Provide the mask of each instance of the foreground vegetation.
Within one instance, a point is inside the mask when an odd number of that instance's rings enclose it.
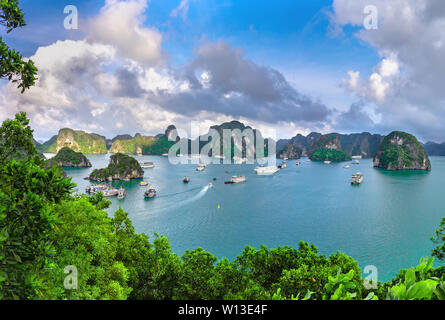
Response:
[[[366,299],[445,299],[444,284],[445,268],[433,268],[433,258],[422,260],[419,266],[408,270],[402,270],[393,281],[383,284],[373,290],[366,287],[357,261],[339,252],[327,256],[319,254],[315,246],[301,242],[298,248],[285,247],[256,249],[248,246],[234,261],[223,259],[219,261],[212,254],[201,249],[185,252],[181,258],[173,252],[167,239],[158,235],[150,242],[146,235],[136,233],[128,214],[120,209],[110,218],[105,210],[111,203],[100,194],[90,196],[73,194],[74,185],[69,178],[63,178],[58,167],[47,168],[44,161],[38,156],[32,141],[32,132],[26,114],[17,114],[15,119],[5,121],[0,129],[0,149],[1,155],[0,170],[0,299],[218,299],[333,299],[337,300]],[[66,266],[75,266],[78,272],[77,290],[65,289]],[[434,251],[434,255],[443,260],[445,220],[433,239],[439,245]],[[6,135],[7,132],[14,132],[14,136]],[[20,154],[20,161],[15,153]]]
[[[182,257],[173,253],[167,239],[157,234],[151,243],[146,235],[136,233],[128,214],[120,209],[110,218],[105,210],[111,203],[100,194],[91,197],[73,194],[74,186],[57,165],[50,167],[38,155],[26,114],[20,112],[14,119],[4,121],[0,129],[0,299],[248,299],[325,299],[339,300],[362,299],[445,299],[444,284],[445,268],[432,268],[433,259],[423,259],[418,267],[401,271],[393,281],[380,285],[376,290],[369,290],[362,278],[360,268],[355,260],[339,252],[328,257],[319,254],[316,247],[303,242],[297,248],[281,247],[275,249],[247,247],[234,261],[223,259],[219,261],[212,254],[200,249],[185,252]],[[25,90],[34,84],[37,71],[31,61],[24,62],[18,53],[8,48],[0,38],[0,78],[15,79],[20,89]],[[10,30],[25,25],[17,0],[0,0],[0,23]],[[445,259],[445,218],[433,240],[439,246],[432,252],[436,258]],[[78,270],[78,283],[66,281],[66,268]],[[70,291],[70,285],[78,288]]]

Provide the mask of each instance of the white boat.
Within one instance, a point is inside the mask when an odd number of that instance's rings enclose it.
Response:
[[[119,189],[118,196],[117,195],[118,200],[122,200],[125,199],[125,198],[127,194],[126,195],[126,190],[124,188],[120,188],[122,189]]]
[[[267,167],[259,167],[255,168],[254,172],[258,175],[272,175],[279,171],[280,170],[278,167],[274,166],[271,166]]]
[[[355,160],[351,163],[355,165],[356,165],[360,164],[359,160]]]
[[[343,168],[348,169],[351,167],[348,165],[344,165]]]
[[[162,153],[162,157],[167,157],[170,155],[168,153],[164,153],[163,155]]]
[[[225,184],[233,184],[242,183],[247,181],[247,178],[244,176],[233,176],[230,181],[225,182]]]
[[[119,190],[115,189],[111,189],[103,192],[104,197],[113,197],[118,195],[119,194]]]
[[[284,162],[278,166],[279,169],[283,169],[287,167],[287,166],[286,162]]]
[[[352,174],[351,180],[351,184],[354,185],[359,185],[363,182],[364,178],[363,174],[361,173],[357,173],[353,175]]]
[[[328,160],[324,161],[324,164],[330,164],[333,162],[331,161]]]
[[[201,172],[205,170],[206,169],[206,165],[204,164],[199,164],[196,170],[197,171]]]
[[[150,169],[155,167],[155,164],[152,162],[140,162],[141,167],[145,169]]]
[[[360,155],[356,156],[352,156],[352,159],[362,159],[362,156]]]
[[[300,160],[299,162],[298,160],[296,163],[296,166],[300,166],[301,164]]]
[[[149,182],[145,181],[143,181],[139,183],[139,186],[144,187],[149,185]]]

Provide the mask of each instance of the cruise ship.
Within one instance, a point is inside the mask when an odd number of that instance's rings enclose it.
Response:
[[[270,166],[268,167],[257,167],[254,172],[258,175],[270,175],[274,174],[280,170],[278,167],[274,166]]]

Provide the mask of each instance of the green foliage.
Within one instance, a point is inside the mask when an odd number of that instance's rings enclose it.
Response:
[[[91,196],[71,194],[74,186],[69,179],[62,179],[60,170],[55,167],[49,167],[37,156],[24,157],[19,161],[11,160],[9,155],[0,167],[0,299],[49,299],[66,300],[109,299],[113,300],[130,299],[191,299],[220,300],[227,299],[268,300],[301,299],[348,300],[357,299],[372,300],[381,299],[414,300],[445,299],[444,287],[445,267],[433,269],[433,258],[421,260],[420,265],[409,270],[402,270],[394,281],[386,283],[373,293],[365,290],[360,268],[355,260],[339,252],[328,257],[320,254],[315,246],[301,241],[298,248],[282,247],[272,249],[262,246],[258,250],[248,246],[233,262],[226,259],[218,261],[216,257],[200,248],[192,251],[187,250],[181,258],[173,252],[167,239],[156,234],[152,244],[146,235],[137,233],[127,213],[120,207],[111,219],[105,210],[112,204],[100,193]],[[13,127],[19,136],[14,139],[3,139],[2,150],[11,150],[11,145],[15,145],[20,150],[27,150],[32,143],[32,133],[25,115],[18,115],[16,122],[7,120],[1,128]],[[67,290],[64,286],[66,266],[75,266],[78,271],[78,290]],[[119,171],[120,165],[131,168],[136,160],[125,155],[114,155],[109,168]],[[438,231],[437,240],[443,242],[443,231]],[[437,255],[444,254],[439,248]]]
[[[16,51],[10,48],[4,43],[2,38],[0,36],[0,78],[7,78],[8,80],[18,84],[18,88],[22,88],[22,93],[27,89],[34,85],[36,80],[37,69],[32,61],[24,61],[22,55]],[[0,23],[7,28],[7,34],[16,28],[26,26],[23,14],[19,6],[18,0],[0,0]]]
[[[50,169],[46,170],[41,168],[42,162],[39,157],[20,162],[12,161],[0,167],[0,277],[4,279],[0,293],[0,298],[7,299],[27,299],[33,297],[41,285],[40,271],[47,266],[52,247],[50,240],[50,236],[53,230],[56,216],[52,209],[53,205],[68,197],[74,186],[69,179],[60,178],[60,172],[56,169]]]
[[[110,157],[110,163],[108,167],[103,169],[96,169],[92,172],[90,176],[90,180],[96,180],[103,181],[111,177],[117,176],[123,178],[130,176],[132,176],[135,171],[139,177],[143,177],[144,172],[137,160],[129,156],[122,154],[116,154]]]
[[[29,125],[29,121],[26,116],[26,113],[22,112],[15,115],[15,119],[9,119],[5,120],[0,128],[0,165],[3,165],[7,160],[28,158],[34,156],[37,152],[33,142],[33,131]]]
[[[442,218],[442,220],[440,226],[438,230],[436,230],[435,237],[431,239],[434,243],[438,245],[437,247],[433,249],[432,255],[440,260],[444,260],[445,258],[445,218]]]
[[[431,168],[431,164],[424,148],[423,147],[414,136],[404,132],[396,131],[385,137],[378,150],[377,155],[379,162],[379,167],[392,170],[395,169],[409,169],[417,166],[424,167],[424,159],[426,159],[426,166],[429,171]]]
[[[330,161],[339,162],[351,160],[351,156],[350,158],[345,152],[341,150],[329,149],[316,149],[313,153],[311,157],[311,160],[318,161]]]
[[[49,165],[54,164],[61,165],[62,167],[66,165],[69,166],[75,166],[80,165],[91,166],[91,164],[87,158],[81,153],[80,152],[76,152],[70,148],[64,147],[59,151],[57,155],[49,160],[48,161]]]
[[[439,283],[438,279],[428,278],[428,275],[431,271],[434,258],[426,259],[422,258],[419,266],[410,269],[405,272],[404,280],[393,286],[389,290],[387,299],[396,300],[431,300],[436,291],[438,298],[443,292],[443,282],[442,285],[442,292],[441,292],[437,290]]]
[[[170,148],[176,143],[173,141],[169,141],[168,137],[164,135],[160,137],[152,144],[147,146],[142,147],[142,153],[145,155],[161,155],[169,152]]]

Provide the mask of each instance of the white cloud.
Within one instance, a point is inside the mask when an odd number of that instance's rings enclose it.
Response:
[[[89,22],[88,35],[88,40],[92,42],[97,42],[109,45],[113,45],[123,57],[129,58],[139,62],[151,65],[160,65],[163,61],[161,44],[162,42],[162,36],[160,32],[154,29],[145,27],[143,25],[145,18],[143,14],[147,8],[147,0],[131,0],[127,1],[107,0],[105,5],[101,10],[100,14]]]
[[[381,57],[380,63],[373,68],[367,80],[357,79],[357,73],[350,73],[345,87],[360,97],[377,104],[378,112],[382,115],[380,127],[384,129],[396,128],[411,131],[428,139],[445,140],[445,91],[442,86],[445,81],[445,48],[442,44],[445,40],[445,2],[441,0],[376,0],[371,3],[378,8],[379,20],[379,26],[377,30],[364,30],[363,25],[363,9],[366,5],[370,4],[368,0],[334,0],[333,7],[332,22],[339,27],[350,25],[358,27],[357,37],[375,49]]]
[[[183,16],[181,17],[185,20],[187,17],[190,5],[190,0],[181,0],[181,1],[177,8],[176,8],[171,12],[170,16],[174,18],[178,17],[179,16]]]

